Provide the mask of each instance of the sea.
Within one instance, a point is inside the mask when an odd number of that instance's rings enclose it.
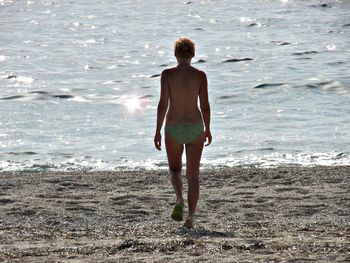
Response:
[[[81,170],[92,171],[167,169],[167,160],[164,143],[160,152],[156,150],[153,142],[156,123],[156,112],[160,91],[160,74],[164,69],[177,66],[173,52],[173,42],[184,35],[196,42],[196,55],[191,64],[207,73],[211,111],[212,144],[204,148],[201,168],[337,165],[350,165],[350,0],[195,0],[189,1],[157,0],[0,0],[0,172],[12,171],[16,172],[75,171]]]

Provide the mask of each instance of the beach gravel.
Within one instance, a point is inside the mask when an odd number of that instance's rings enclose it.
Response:
[[[0,173],[0,262],[272,262],[350,262],[350,166],[311,167],[243,168],[233,168],[202,170],[200,177],[201,190],[194,230],[185,229],[181,223],[171,221],[170,216],[175,198],[166,170],[145,171],[20,173]],[[187,191],[186,179],[184,191]]]

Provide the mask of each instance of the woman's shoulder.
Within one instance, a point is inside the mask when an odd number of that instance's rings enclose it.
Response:
[[[206,73],[202,70],[200,70],[196,68],[193,69],[195,69],[197,74],[198,74],[199,78],[202,79],[202,80],[207,78],[206,75]]]
[[[199,69],[192,66],[191,65],[190,69],[194,74],[201,78],[206,78],[206,73],[203,71]],[[164,77],[166,77],[167,76],[175,73],[176,74],[177,69],[178,71],[177,67],[170,67],[172,68],[167,68],[162,71],[161,75]]]
[[[173,68],[167,68],[162,71],[161,75],[164,76],[170,74],[176,70],[176,67],[171,67]]]
[[[207,74],[204,72],[204,71],[192,66],[191,65],[192,70],[197,73],[197,74],[203,76]]]

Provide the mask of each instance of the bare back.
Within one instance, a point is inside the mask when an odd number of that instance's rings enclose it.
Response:
[[[166,124],[186,124],[203,123],[202,115],[198,107],[198,100],[200,93],[201,86],[203,82],[203,75],[204,73],[189,65],[183,65],[165,70],[164,75],[165,80],[167,84],[169,91],[169,107],[166,118]]]

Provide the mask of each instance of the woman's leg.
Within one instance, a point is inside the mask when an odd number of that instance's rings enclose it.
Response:
[[[187,162],[186,167],[186,175],[188,182],[189,187],[188,191],[189,217],[190,219],[194,215],[199,195],[199,171],[200,163],[203,147],[203,142],[199,140],[200,141],[196,143],[186,144],[186,158]]]
[[[178,203],[183,206],[184,202],[182,192],[183,185],[181,172],[182,170],[182,158],[183,148],[184,148],[182,144],[177,144],[166,132],[165,137],[165,142],[168,161],[169,167],[169,173],[172,185],[174,189],[177,199],[177,203]]]

